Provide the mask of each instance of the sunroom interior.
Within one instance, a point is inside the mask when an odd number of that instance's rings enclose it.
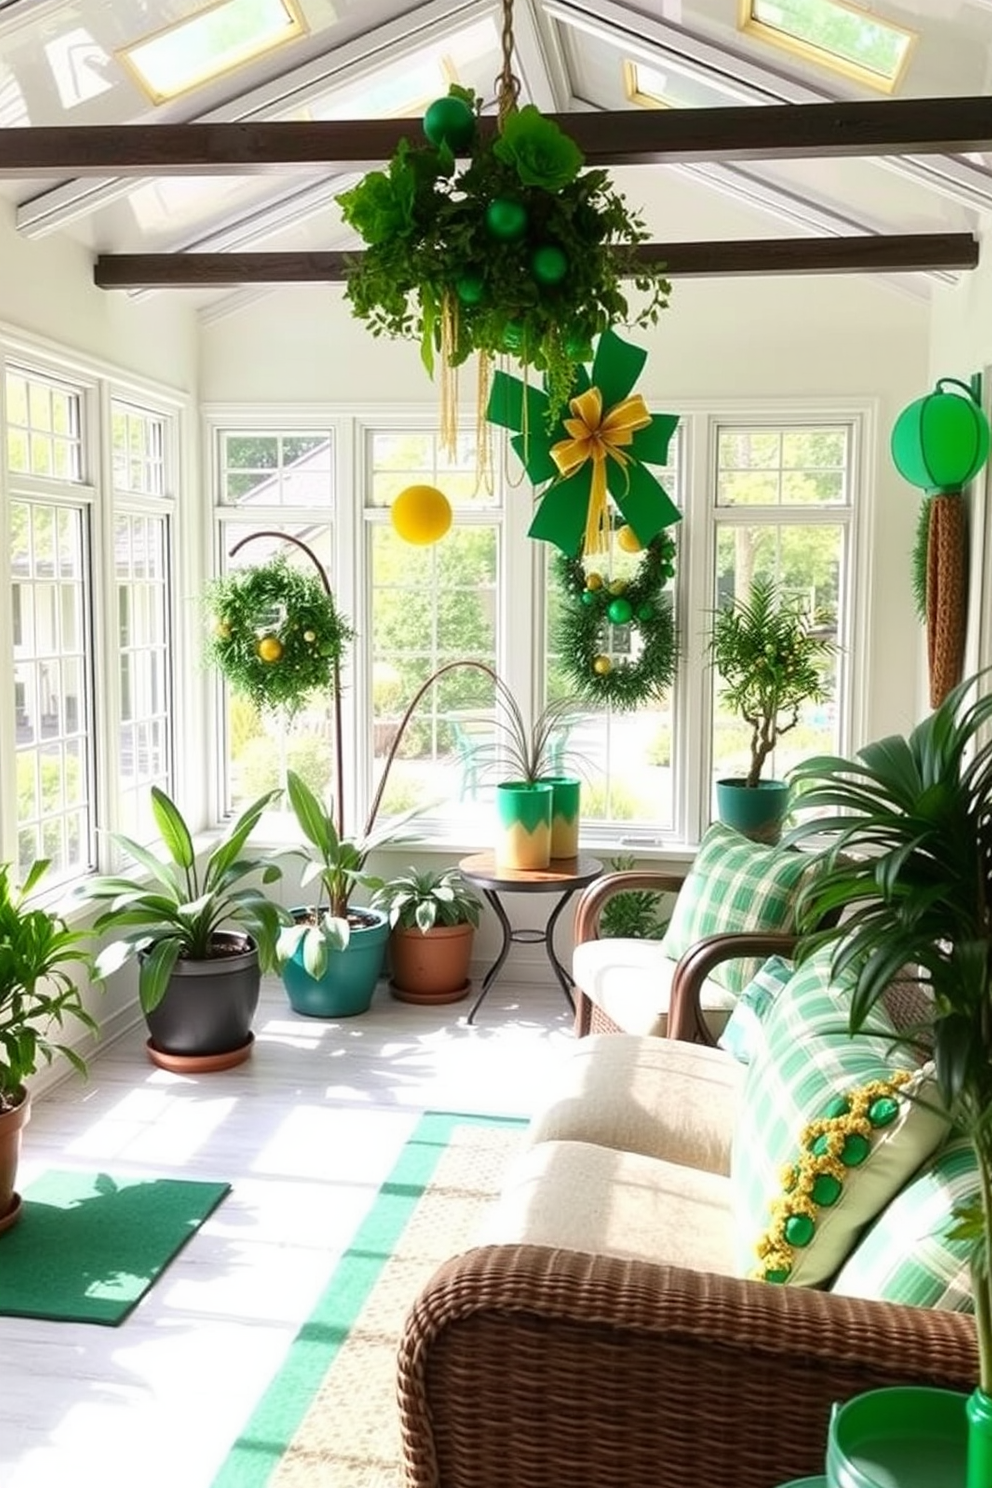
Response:
[[[568,741],[583,762],[582,846],[604,860],[687,865],[712,815],[712,780],[735,763],[742,742],[720,707],[706,652],[707,618],[760,552],[828,619],[836,646],[830,703],[808,714],[776,770],[817,749],[846,750],[913,725],[928,709],[925,637],[910,578],[921,496],[895,470],[888,442],[899,411],[947,376],[972,386],[989,409],[992,276],[984,251],[992,202],[992,111],[978,138],[965,139],[950,102],[989,96],[992,0],[936,7],[921,0],[532,0],[220,0],[204,7],[189,0],[0,0],[0,509],[11,550],[0,576],[6,685],[0,694],[0,858],[22,870],[44,856],[55,898],[113,860],[115,832],[151,841],[150,786],[169,790],[205,840],[240,807],[297,768],[324,792],[334,780],[328,702],[318,698],[290,722],[246,708],[207,662],[206,591],[216,576],[279,550],[278,531],[307,541],[356,633],[344,666],[341,780],[346,819],[365,818],[406,701],[437,666],[470,656],[497,670],[531,717],[570,688],[556,649],[556,580],[549,548],[527,536],[536,497],[502,435],[491,435],[493,475],[481,478],[474,377],[462,374],[456,450],[441,446],[438,393],[415,343],[374,338],[350,310],[343,282],[313,264],[360,248],[336,201],[378,159],[289,166],[281,160],[142,168],[128,152],[133,132],[164,126],[398,120],[416,136],[425,107],[454,83],[473,89],[492,113],[508,23],[521,100],[554,115],[630,111],[645,121],[698,110],[828,104],[948,100],[947,142],[850,152],[735,152],[733,144],[610,165],[612,179],[660,245],[952,235],[978,245],[975,266],[796,271],[721,272],[673,272],[670,305],[653,328],[619,332],[648,352],[639,387],[650,409],[680,419],[662,482],[680,511],[673,593],[679,646],[677,677],[664,694],[626,712],[584,701]],[[493,795],[472,764],[471,737],[492,715],[493,695],[478,673],[442,682],[425,700],[392,767],[382,813],[422,809],[405,841],[381,850],[378,868],[447,863],[491,845]],[[968,673],[992,663],[991,545],[981,476],[969,489]],[[404,545],[389,521],[392,498],[417,482],[443,488],[455,511],[451,532],[432,548]],[[140,1022],[133,982],[123,975],[89,999],[108,1045]],[[568,1033],[541,949],[519,946],[509,984],[539,986],[556,1036]],[[488,914],[476,942],[477,971],[493,959],[499,928]],[[266,817],[266,840],[284,846],[293,830],[286,811]],[[292,260],[280,282],[266,281],[257,254]],[[88,163],[84,130],[96,126],[102,153]],[[256,260],[225,279],[222,255]],[[59,1066],[39,1077],[39,1093],[65,1075]]]

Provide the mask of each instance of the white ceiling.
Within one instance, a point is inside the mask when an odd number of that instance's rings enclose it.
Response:
[[[298,0],[309,34],[181,98],[154,107],[115,55],[117,49],[200,9],[203,0],[0,0],[0,127],[305,118],[360,118],[389,112],[398,86],[409,87],[413,117],[445,87],[434,80],[452,76],[490,100],[501,68],[499,0]],[[664,76],[670,95],[688,107],[880,98],[876,92],[787,55],[738,30],[738,0],[515,0],[513,26],[521,98],[549,112],[633,108],[624,91],[624,62],[637,62]],[[1,190],[16,206],[16,228],[27,237],[68,231],[97,253],[243,249],[331,249],[353,246],[333,199],[354,177],[322,173],[285,175],[193,179],[4,181]],[[977,231],[992,211],[992,156],[927,156],[918,159],[789,161],[733,166],[639,167],[656,172],[673,171],[759,212],[770,235]],[[863,8],[920,32],[899,97],[988,94],[992,53],[992,0],[872,0]],[[196,291],[196,303],[212,314],[244,300],[244,291]],[[901,276],[904,287],[928,294],[931,275]],[[679,235],[648,212],[648,225],[661,241]]]

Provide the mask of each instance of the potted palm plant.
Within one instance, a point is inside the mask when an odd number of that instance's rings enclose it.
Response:
[[[280,790],[269,791],[248,806],[208,854],[198,856],[191,830],[173,800],[157,785],[151,791],[152,811],[168,858],[123,835],[113,840],[136,864],[140,873],[100,876],[85,882],[78,894],[84,901],[105,905],[93,928],[120,932],[96,957],[96,975],[103,980],[131,960],[138,960],[138,997],[149,1028],[148,1052],[154,1062],[166,1068],[204,1070],[232,1067],[250,1056],[253,1039],[251,1024],[258,1001],[262,971],[274,968],[277,933],[290,916],[260,887],[281,877],[282,868],[271,856],[244,856],[245,843]]]
[[[992,743],[985,732],[992,719],[992,694],[974,696],[978,679],[970,679],[949,692],[942,704],[905,738],[894,736],[866,746],[853,758],[811,757],[792,771],[792,781],[801,788],[802,821],[787,836],[790,844],[812,836],[829,842],[824,869],[810,880],[800,900],[801,954],[832,940],[834,971],[854,974],[851,1033],[859,1032],[891,982],[913,968],[931,1010],[927,1028],[940,1088],[954,1127],[971,1139],[977,1171],[974,1202],[956,1211],[959,1221],[954,1238],[973,1241],[973,1289],[979,1360],[978,1386],[969,1400],[969,1488],[986,1488],[992,1481],[992,1018]],[[905,1482],[897,1473],[883,1479],[890,1486]]]
[[[20,1216],[21,1203],[15,1187],[22,1132],[30,1117],[30,1097],[25,1083],[43,1062],[50,1063],[56,1053],[61,1054],[82,1074],[86,1067],[78,1052],[58,1039],[56,1031],[72,1021],[95,1033],[98,1027],[83,1004],[75,976],[90,971],[90,958],[82,946],[84,933],[70,929],[64,918],[30,901],[47,871],[48,861],[40,860],[33,864],[20,887],[14,881],[11,865],[0,865],[0,1232],[10,1228]]]
[[[464,998],[470,988],[469,969],[474,934],[480,922],[481,901],[455,868],[438,871],[411,869],[383,884],[373,896],[373,904],[387,912],[390,930],[391,990],[399,1000],[422,1004],[448,1003]]]
[[[790,790],[786,781],[762,779],[762,771],[781,737],[799,724],[803,704],[824,702],[829,698],[826,664],[837,648],[802,602],[787,596],[772,578],[754,577],[746,594],[735,598],[714,611],[707,646],[709,659],[720,680],[720,701],[746,724],[750,732],[750,762],[746,776],[717,780],[716,794],[719,819],[755,840],[777,843],[788,808]]]

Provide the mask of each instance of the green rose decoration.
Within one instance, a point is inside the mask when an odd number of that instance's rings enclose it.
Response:
[[[552,121],[542,116],[535,106],[528,105],[505,118],[501,132],[492,149],[498,160],[514,168],[522,184],[551,191],[561,190],[574,180],[582,166],[584,158],[577,145]]]
[[[368,244],[378,244],[409,231],[413,224],[413,208],[415,193],[415,176],[406,159],[406,152],[401,148],[390,164],[389,173],[379,171],[369,172],[354,188],[337,196],[344,220],[356,229]]]

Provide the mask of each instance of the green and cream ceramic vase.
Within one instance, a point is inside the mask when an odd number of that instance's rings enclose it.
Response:
[[[551,855],[553,788],[547,781],[516,781],[497,784],[497,830],[495,854],[498,869],[539,870],[549,867]]]
[[[552,786],[551,859],[568,859],[577,857],[579,848],[580,803],[581,782],[578,778],[566,776],[543,777],[544,782]]]

